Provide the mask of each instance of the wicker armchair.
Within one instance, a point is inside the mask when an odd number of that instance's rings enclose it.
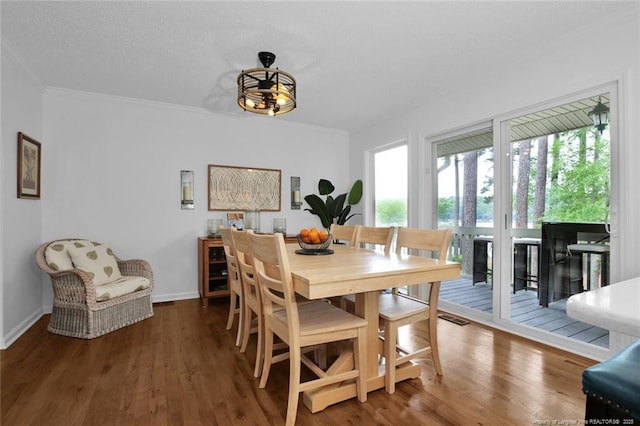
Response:
[[[151,297],[153,286],[153,273],[148,262],[139,259],[121,260],[109,251],[117,263],[120,278],[109,285],[102,286],[94,284],[99,280],[91,273],[77,268],[69,257],[60,264],[68,261],[68,264],[59,266],[50,259],[51,247],[57,250],[56,256],[65,255],[70,244],[80,246],[88,244],[98,247],[105,247],[91,241],[79,239],[65,239],[48,242],[40,246],[35,253],[35,260],[39,267],[50,276],[53,288],[54,298],[51,317],[48,330],[53,333],[78,338],[91,339],[108,333],[153,316]],[[114,284],[121,287],[111,290],[113,297],[108,294],[97,296],[108,287],[113,288]],[[135,288],[122,290],[122,285],[130,284],[131,280],[135,280]]]

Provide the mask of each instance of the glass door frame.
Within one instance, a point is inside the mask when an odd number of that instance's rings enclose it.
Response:
[[[512,205],[512,190],[511,181],[512,177],[511,140],[510,121],[516,118],[573,102],[607,92],[610,99],[610,172],[610,221],[611,227],[610,282],[616,282],[620,271],[618,223],[619,175],[618,82],[610,82],[527,108],[497,117],[494,122],[495,170],[497,190],[495,194],[494,217],[499,217],[502,223],[495,228],[494,263],[494,274],[498,283],[506,283],[498,286],[500,292],[494,292],[493,322],[510,329],[528,328],[528,333],[544,342],[561,345],[572,344],[567,342],[570,338],[565,338],[531,327],[515,323],[511,319],[510,298],[511,300],[510,280],[513,258],[511,247],[511,240],[513,228]],[[598,349],[594,349],[594,353],[598,353]]]
[[[624,79],[616,79],[579,91],[522,109],[495,116],[490,120],[427,137],[421,138],[422,157],[426,168],[426,173],[420,173],[420,185],[427,200],[421,201],[421,206],[431,206],[428,215],[431,222],[425,225],[437,226],[437,156],[436,143],[460,134],[491,125],[493,129],[494,167],[494,233],[493,260],[494,288],[493,297],[493,312],[491,316],[463,306],[451,304],[441,300],[440,305],[443,310],[462,315],[487,325],[551,345],[604,359],[610,355],[609,351],[525,325],[518,324],[512,321],[510,305],[511,297],[510,286],[512,263],[511,237],[512,227],[511,149],[510,120],[523,116],[604,93],[609,93],[610,105],[610,215],[611,237],[610,282],[614,283],[620,280],[621,264],[619,226],[619,215],[620,201],[619,197],[621,173],[619,157],[623,143],[620,131],[620,116],[623,112],[620,93],[624,93],[623,87]],[[610,347],[615,347],[617,343],[610,340]]]

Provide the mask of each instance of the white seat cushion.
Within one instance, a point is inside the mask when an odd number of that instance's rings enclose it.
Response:
[[[96,286],[96,301],[103,301],[115,298],[120,296],[149,288],[150,284],[150,280],[144,277],[132,276],[122,276],[115,281],[102,285]]]

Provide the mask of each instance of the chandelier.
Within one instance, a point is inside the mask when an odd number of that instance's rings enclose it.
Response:
[[[270,68],[276,58],[275,54],[268,52],[259,52],[258,57],[264,68],[255,68],[242,71],[237,77],[238,89],[238,95],[237,99],[238,105],[246,111],[273,116],[289,112],[296,108],[296,82],[293,76],[276,68]]]

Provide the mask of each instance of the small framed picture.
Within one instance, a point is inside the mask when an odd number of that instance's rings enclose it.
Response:
[[[40,199],[41,175],[41,144],[34,139],[19,131],[18,136],[17,176],[17,198]]]
[[[227,213],[228,227],[234,227],[238,230],[243,230],[244,228],[244,213],[240,212],[236,212],[234,213]]]

